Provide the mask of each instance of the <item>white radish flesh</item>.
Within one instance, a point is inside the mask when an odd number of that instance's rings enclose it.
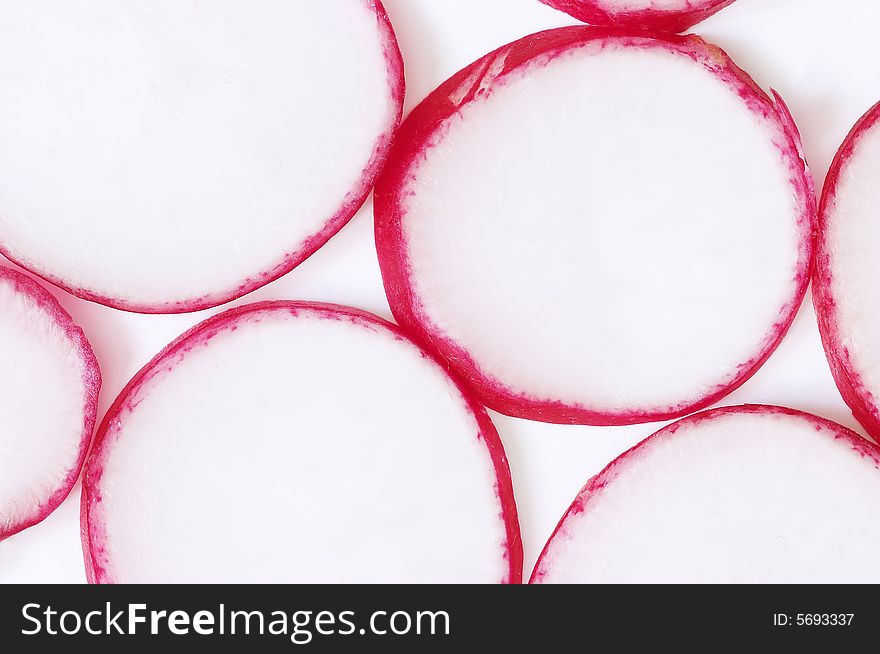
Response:
[[[880,103],[862,118],[845,141],[833,163],[826,180],[820,214],[820,244],[813,287],[815,304],[826,352],[839,389],[856,417],[873,437],[880,438],[880,307],[878,292],[880,285]]]
[[[379,0],[214,0],[210,2],[93,0],[72,4],[63,0],[0,0],[0,251],[24,267],[82,297],[122,309],[152,313],[195,311],[233,299],[285,274],[320,247],[350,219],[371,189],[399,120],[403,97],[402,63],[390,24]]]
[[[679,416],[709,405],[744,382],[772,352],[792,322],[808,284],[816,201],[796,130],[781,100],[768,97],[718,49],[695,37],[632,36],[586,27],[570,27],[533,35],[486,56],[439,87],[407,118],[376,190],[377,248],[392,309],[399,322],[414,331],[471,382],[486,405],[505,414],[553,422],[624,424]]]
[[[520,582],[522,553],[508,467],[499,439],[485,411],[467,396],[438,364],[387,322],[348,308],[303,303],[267,303],[234,310],[207,321],[170,346],[137,375],[107,414],[84,477],[83,528],[87,572],[94,582]]]
[[[35,282],[22,274],[6,268],[0,268],[0,541],[41,521],[57,508],[67,496],[77,480],[93,434],[101,377],[97,361],[85,336],[53,297]]]
[[[875,554],[880,533],[875,501],[880,493],[880,449],[844,427],[818,417],[777,407],[746,406],[707,411],[666,427],[613,462],[588,483],[560,523],[539,560],[532,577],[532,583],[873,583],[880,581],[880,563]]]
[[[684,31],[731,4],[735,0],[540,0],[544,3],[592,25],[607,26],[648,28],[674,32]]]

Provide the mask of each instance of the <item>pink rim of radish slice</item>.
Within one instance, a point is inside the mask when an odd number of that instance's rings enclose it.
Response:
[[[383,164],[401,117],[404,93],[403,63],[388,16],[379,0],[338,0],[187,3],[167,0],[146,5],[100,0],[75,8],[59,0],[5,3],[0,17],[0,253],[40,277],[80,297],[122,310],[145,313],[179,313],[201,310],[238,298],[288,273],[324,245],[361,208]]]
[[[387,296],[396,319],[448,362],[490,408],[509,415],[549,422],[621,425],[679,417],[712,404],[745,382],[769,357],[787,331],[805,294],[811,270],[816,198],[796,127],[781,99],[767,95],[719,49],[696,37],[623,32],[604,28],[570,27],[535,34],[503,47],[462,70],[426,98],[403,123],[376,190],[376,240]]]
[[[560,522],[536,564],[530,583],[825,583],[865,583],[880,580],[880,565],[874,552],[880,532],[874,500],[880,490],[880,448],[846,428],[823,418],[781,407],[748,405],[710,410],[669,425],[616,459],[585,486]]]
[[[40,522],[50,515],[68,496],[79,476],[94,431],[101,378],[99,366],[86,336],[50,293],[28,277],[11,269],[0,266],[0,434],[0,541]]]
[[[880,108],[878,103],[857,123],[837,153],[827,176],[820,207],[820,234],[813,288],[813,296],[824,346],[838,388],[856,418],[874,438],[880,437],[880,351],[877,344],[880,315],[877,302],[878,254],[880,250],[880,222],[877,218],[880,153]]]
[[[636,28],[640,27],[671,32],[682,32],[699,23],[731,4],[735,0],[540,0],[545,4],[564,12],[581,21],[598,26]]]
[[[370,314],[341,306],[300,302],[268,302],[234,309],[205,321],[169,346],[134,377],[105,416],[84,474],[81,523],[87,574],[91,583],[180,581],[239,582],[521,582],[522,550],[513,491],[503,447],[485,410],[433,360],[392,324]]]

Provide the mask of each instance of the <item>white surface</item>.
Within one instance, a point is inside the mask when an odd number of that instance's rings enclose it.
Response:
[[[880,124],[875,122],[872,128],[860,133],[853,153],[841,171],[834,203],[828,211],[828,251],[832,259],[832,283],[835,302],[833,307],[842,344],[850,356],[850,361],[866,391],[876,400],[880,395],[880,305],[878,301],[877,284],[880,276],[880,182]]]
[[[804,135],[808,155],[820,184],[835,151],[856,120],[880,97],[880,68],[876,64],[876,25],[880,18],[880,5],[862,0],[740,0],[694,30],[720,45],[762,85],[777,87],[789,104]],[[493,416],[510,458],[524,538],[527,575],[551,531],[584,483],[617,455],[655,430],[658,425],[606,428],[555,426]],[[494,48],[533,31],[575,22],[535,0],[385,0],[407,61],[408,108],[453,73]],[[339,236],[297,271],[245,299],[298,298],[342,302],[389,316],[372,240],[371,208],[369,204]],[[789,337],[762,370],[724,403],[761,402],[783,404],[813,412],[852,427],[857,426],[836,390],[823,354],[810,302],[804,306]],[[105,384],[101,405],[104,410],[131,376],[170,340],[207,315],[152,317],[127,315],[65,296],[61,300],[90,335],[104,369]],[[79,541],[77,492],[47,522],[0,544],[0,580],[8,582],[82,582],[84,578]]]
[[[786,142],[781,123],[759,117],[732,87],[685,54],[658,47],[633,47],[610,39],[571,50],[551,61],[536,61],[493,83],[491,93],[461,108],[431,139],[435,144],[416,160],[402,192],[402,221],[415,293],[428,324],[469,354],[486,377],[516,395],[612,414],[639,412],[660,413],[692,403],[735,381],[745,363],[755,360],[777,335],[775,327],[789,311],[797,288],[803,233],[800,223],[803,207],[790,184],[792,157],[782,157],[777,144]],[[487,69],[501,68],[506,54],[502,50]]]
[[[107,534],[108,575],[120,582],[406,583],[419,582],[497,583],[507,578],[506,531],[493,463],[474,416],[450,378],[414,346],[382,328],[303,312],[295,317],[283,309],[244,317],[209,341],[172,360],[176,366],[151,378],[130,400],[131,412],[123,412],[98,489],[101,499],[93,514]]]
[[[551,545],[541,567],[544,583],[877,583],[880,579],[880,563],[875,554],[880,528],[876,516],[876,498],[880,492],[880,475],[875,461],[854,450],[848,441],[836,438],[836,432],[799,417],[774,415],[732,414],[683,427],[627,457],[604,488],[587,501],[583,512],[569,517]]]
[[[0,277],[0,385],[0,522],[0,528],[30,517],[61,487],[78,460],[83,432],[86,391],[84,380],[85,370],[81,353],[55,318],[29,296],[17,291],[10,280]]]
[[[249,279],[272,270],[334,217],[357,186],[381,135],[391,127],[396,113],[389,86],[384,36],[367,1],[327,0],[316,2],[214,0],[202,3],[156,0],[147,3],[97,0],[72,4],[63,0],[1,0],[0,13],[0,237],[13,256],[27,266],[98,295],[142,306],[228,295]]]

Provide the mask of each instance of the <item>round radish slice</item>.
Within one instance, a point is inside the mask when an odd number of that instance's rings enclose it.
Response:
[[[795,126],[780,99],[767,96],[718,49],[695,37],[633,35],[589,27],[570,27],[533,35],[491,53],[441,85],[405,121],[376,190],[376,237],[385,284],[395,317],[469,380],[485,404],[505,414],[551,422],[626,424],[680,416],[714,402],[747,380],[772,352],[792,322],[808,283],[816,202]]]
[[[666,427],[617,459],[586,485],[563,518],[543,552],[532,575],[532,583],[863,583],[880,581],[880,564],[875,553],[880,531],[875,502],[880,490],[880,449],[844,427],[818,417],[779,407],[744,406],[710,410]]]
[[[501,443],[487,414],[427,355],[388,322],[353,309],[321,304],[284,302],[247,305],[206,321],[173,343],[136,376],[113,405],[101,428],[84,477],[82,513],[86,568],[91,582],[520,582],[522,564],[521,544],[508,466]]]
[[[877,301],[878,277],[880,273],[880,222],[877,215],[880,196],[880,103],[859,121],[838,152],[827,177],[820,210],[820,241],[813,292],[823,342],[837,385],[854,415],[872,436],[880,438],[880,346],[876,340],[880,329],[880,306]]]
[[[121,309],[149,313],[175,313],[203,309],[239,297],[287,273],[329,240],[361,207],[386,156],[402,110],[404,84],[400,54],[386,14],[379,0],[214,0],[210,2],[94,0],[74,5],[64,0],[6,0],[0,8],[0,252],[31,271],[81,297]]]
[[[600,26],[642,27],[674,32],[681,32],[704,20],[725,7],[732,4],[734,0],[540,0],[545,4],[564,12],[581,21]]]
[[[98,363],[85,336],[51,294],[23,274],[0,266],[0,420],[0,541],[43,520],[65,500],[77,480],[93,434],[101,379]]]

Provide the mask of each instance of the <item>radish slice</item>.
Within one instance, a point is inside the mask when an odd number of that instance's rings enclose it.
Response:
[[[826,180],[820,211],[820,241],[813,290],[814,300],[826,353],[839,389],[856,418],[873,437],[880,438],[880,347],[877,337],[880,332],[880,306],[877,301],[878,280],[880,276],[880,228],[877,211],[880,204],[880,103],[861,119],[849,135],[834,159]]]
[[[641,27],[673,32],[684,31],[731,4],[735,0],[540,0],[545,4],[564,12],[581,21],[600,26]]]
[[[42,521],[60,505],[71,491],[80,473],[94,430],[101,376],[97,361],[85,336],[51,294],[23,274],[0,266],[0,420],[0,541]]]
[[[664,428],[614,461],[584,488],[561,521],[536,565],[531,583],[867,583],[880,581],[880,562],[875,555],[880,532],[875,500],[880,492],[880,449],[846,428],[822,418],[780,407],[742,406],[707,411]]]
[[[385,285],[394,315],[470,381],[485,404],[505,414],[551,422],[626,424],[677,417],[713,403],[747,380],[773,351],[789,327],[808,285],[816,200],[793,122],[780,99],[767,96],[718,49],[695,37],[627,35],[611,30],[572,26],[529,36],[486,56],[441,85],[406,120],[376,190],[376,237]]]
[[[404,84],[400,53],[384,8],[378,0],[283,0],[190,2],[155,0],[147,3],[100,0],[73,4],[64,0],[14,0],[0,5],[0,252],[31,271],[81,297],[121,309],[149,313],[176,313],[203,309],[237,298],[289,272],[330,239],[361,207],[386,156],[402,110]]]
[[[522,550],[508,466],[501,443],[487,414],[428,356],[391,324],[355,309],[309,303],[279,302],[245,306],[206,321],[173,343],[136,376],[108,411],[84,477],[82,524],[87,573],[91,582],[513,582],[521,580]]]

